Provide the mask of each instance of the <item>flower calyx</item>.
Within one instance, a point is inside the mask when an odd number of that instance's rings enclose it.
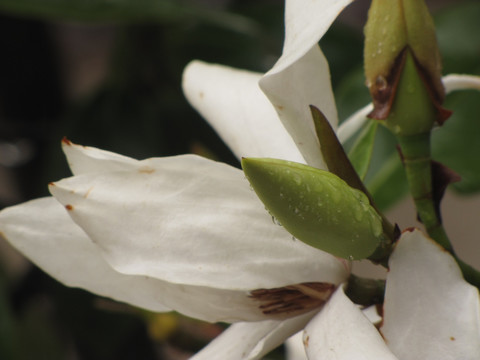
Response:
[[[373,99],[374,109],[368,117],[380,120],[386,120],[386,124],[396,135],[409,135],[427,132],[432,128],[435,122],[441,125],[450,115],[449,111],[442,108],[445,92],[441,79],[441,60],[435,33],[433,21],[425,4],[422,0],[373,0],[369,11],[369,15],[365,30],[365,73],[368,87]],[[399,113],[406,107],[421,114],[422,119],[414,119],[405,125],[397,123],[397,119],[390,121],[393,112],[398,119]],[[410,114],[400,114],[403,119]],[[399,104],[398,97],[403,97]],[[413,99],[414,103],[410,104]]]

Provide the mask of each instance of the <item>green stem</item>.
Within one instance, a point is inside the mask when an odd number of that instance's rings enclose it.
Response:
[[[399,143],[401,148],[407,180],[409,184],[410,189],[420,219],[429,235],[438,243],[448,251],[453,254],[453,249],[439,217],[437,213],[433,197],[432,184],[432,173],[430,143],[430,133],[422,133],[422,134],[407,136],[398,136]]]
[[[400,136],[398,137],[404,159],[404,165],[411,193],[419,216],[426,229],[429,236],[442,246],[454,256],[464,276],[465,280],[480,289],[480,272],[475,269],[461,260],[455,255],[450,241],[445,231],[435,207],[432,190],[432,178],[430,148],[430,132],[417,135],[411,136]]]
[[[480,289],[480,272],[464,262],[455,256],[455,259],[460,268],[466,281]]]
[[[349,279],[348,284],[346,291],[346,295],[355,303],[361,305],[367,306],[375,304],[379,304],[383,303],[385,290],[385,280],[380,280],[364,278],[359,277],[351,274]]]

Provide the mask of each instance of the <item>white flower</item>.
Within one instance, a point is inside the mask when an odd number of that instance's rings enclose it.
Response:
[[[175,310],[192,317],[209,321],[237,322],[196,358],[221,359],[256,359],[283,342],[288,337],[303,328],[320,309],[338,285],[346,281],[350,270],[348,263],[294,239],[281,227],[275,224],[253,192],[241,171],[230,166],[190,155],[139,161],[102,150],[75,145],[65,139],[63,147],[74,176],[51,184],[49,188],[53,197],[40,199],[3,210],[0,214],[0,231],[7,240],[40,267],[63,283],[158,312]],[[238,156],[269,156],[308,163],[313,166],[324,167],[308,106],[312,104],[321,109],[336,127],[337,118],[326,60],[316,43],[349,0],[323,2],[287,1],[287,33],[283,55],[273,69],[261,79],[261,84],[274,106],[268,100],[258,87],[259,75],[195,62],[188,67],[184,79],[184,87],[188,97],[201,103],[198,107]]]
[[[64,140],[63,147],[74,176],[49,185],[53,197],[40,199],[3,210],[0,214],[0,233],[40,267],[63,283],[158,312],[175,310],[192,317],[209,321],[237,322],[193,358],[198,359],[257,359],[306,326],[306,349],[310,359],[321,358],[323,342],[331,338],[327,345],[339,353],[351,345],[371,344],[373,350],[382,344],[381,338],[364,343],[362,338],[375,336],[375,328],[358,316],[356,308],[343,294],[341,285],[349,276],[349,264],[292,238],[283,228],[274,224],[239,169],[191,155],[150,159],[139,161],[109,152],[76,145]],[[317,43],[337,15],[352,0],[314,1],[286,0],[286,36],[283,54],[274,67],[264,75],[198,62],[191,63],[185,71],[183,87],[188,99],[205,117],[239,158],[248,156],[277,158],[301,162],[320,168],[325,168],[308,106],[317,106],[336,128],[337,117],[329,76],[328,65]],[[392,287],[405,290],[404,284],[393,278],[387,288],[387,312]],[[339,288],[323,312],[318,313],[335,288]],[[348,327],[351,321],[368,330],[364,332]],[[357,353],[350,352],[344,359],[360,358]],[[409,309],[420,309],[413,303]]]
[[[480,358],[480,301],[478,289],[465,281],[459,268],[452,256],[420,231],[416,230],[402,235],[389,261],[390,270],[387,276],[385,300],[383,311],[383,320],[379,332],[357,307],[345,295],[342,288],[338,289],[321,312],[306,326],[303,336],[306,352],[309,360],[348,360],[352,359],[361,360],[420,360],[441,359],[472,360]]]

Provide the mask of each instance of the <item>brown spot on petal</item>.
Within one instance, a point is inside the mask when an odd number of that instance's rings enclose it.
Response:
[[[150,174],[155,172],[155,169],[154,169],[150,167],[147,166],[139,168],[139,173],[141,173]]]
[[[268,289],[259,289],[251,291],[249,297],[260,303],[259,308],[265,315],[280,316],[290,316],[297,315],[322,307],[329,298],[335,289],[335,285],[328,283],[310,282],[312,283],[306,283],[291,285],[285,287]]]
[[[69,211],[72,211],[74,208],[72,205],[68,204],[66,206],[65,204],[65,208]]]
[[[280,105],[276,105],[276,107],[279,111],[283,111],[284,110],[284,106]]]
[[[93,186],[91,187],[90,187],[84,195],[83,197],[86,198],[88,197],[92,190],[93,190],[94,186]]]
[[[309,346],[309,337],[308,335],[303,339],[303,343],[306,348]]]
[[[203,92],[199,92],[199,98],[202,99],[204,98],[204,93]]]
[[[62,143],[62,144],[70,146],[72,145],[72,142],[65,137],[63,137],[61,141]]]
[[[455,337],[451,336],[450,339],[451,341],[455,341],[456,340]]]

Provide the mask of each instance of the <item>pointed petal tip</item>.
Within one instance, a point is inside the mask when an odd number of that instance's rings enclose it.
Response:
[[[65,146],[70,146],[74,144],[65,136],[64,136],[61,141],[62,145]]]
[[[206,62],[196,59],[189,62],[185,67],[182,74],[182,88],[185,95],[188,99],[188,90],[192,85],[190,84],[196,84],[195,78],[207,69],[216,65],[210,64]]]

